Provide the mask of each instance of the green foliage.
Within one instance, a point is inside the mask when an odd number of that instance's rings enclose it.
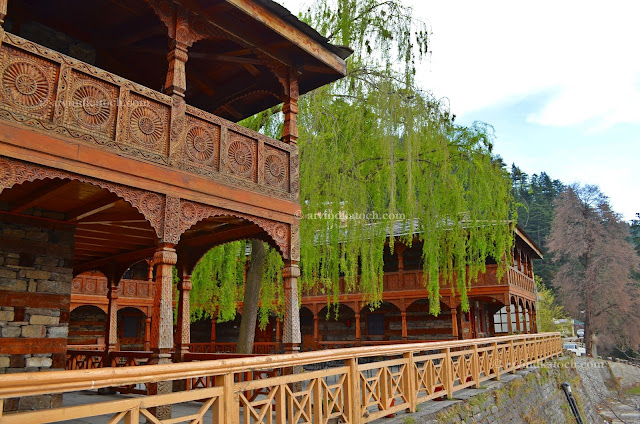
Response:
[[[191,322],[204,317],[208,318],[215,317],[218,322],[232,321],[235,317],[238,303],[242,301],[245,276],[247,242],[243,240],[229,243],[213,248],[204,255],[195,268],[192,275],[192,282],[193,288],[190,293],[191,309]],[[259,325],[261,329],[265,329],[272,314],[282,314],[284,300],[282,278],[283,261],[279,253],[274,248],[267,248],[265,263],[261,285],[259,315]]]
[[[284,264],[281,256],[277,250],[272,248],[267,248],[260,293],[260,303],[258,319],[260,329],[264,330],[269,322],[271,315],[275,314],[282,317],[284,309],[284,302],[283,281],[282,272]]]
[[[322,284],[331,304],[337,305],[339,278],[344,275],[347,291],[360,291],[372,308],[378,306],[382,295],[383,249],[397,219],[404,220],[405,227],[396,236],[409,245],[415,231],[423,243],[423,266],[431,313],[439,313],[439,273],[444,275],[444,282],[460,293],[463,309],[468,309],[466,290],[484,267],[486,256],[492,256],[504,268],[503,255],[511,249],[512,233],[506,222],[515,215],[508,175],[491,154],[493,135],[490,127],[478,123],[469,128],[455,125],[453,118],[439,102],[415,86],[413,78],[414,62],[427,50],[428,32],[425,26],[414,22],[411,9],[394,2],[368,1],[318,2],[304,17],[312,26],[354,49],[346,78],[317,90],[301,99],[299,126],[301,204],[304,218],[301,222],[302,289]],[[393,249],[393,237],[388,246]]]
[[[553,332],[560,331],[559,325],[554,323],[554,320],[565,319],[567,318],[563,311],[562,306],[556,303],[553,292],[543,284],[541,277],[536,274],[535,279],[538,293],[537,312],[537,316],[539,324],[539,332]]]
[[[221,322],[234,320],[237,306],[241,298],[244,276],[246,241],[237,241],[214,247],[203,256],[195,268],[192,275],[192,283],[193,287],[190,293],[191,311],[191,320],[195,321],[203,317],[214,317]]]

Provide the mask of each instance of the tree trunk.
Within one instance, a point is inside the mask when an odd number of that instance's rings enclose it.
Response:
[[[251,240],[251,260],[249,266],[244,290],[243,309],[236,352],[240,354],[249,354],[253,353],[253,348],[258,311],[259,296],[266,256],[264,244],[261,240]]]

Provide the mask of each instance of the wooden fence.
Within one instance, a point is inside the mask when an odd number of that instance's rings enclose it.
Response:
[[[52,393],[68,393],[76,391],[162,381],[186,380],[206,377],[211,383],[199,388],[166,394],[145,396],[39,411],[2,414],[0,402],[0,424],[45,423],[107,415],[111,417],[110,423],[136,424],[144,416],[152,423],[199,423],[210,409],[213,414],[213,422],[229,424],[243,423],[327,423],[335,417],[348,424],[366,423],[401,410],[416,411],[416,404],[440,397],[452,397],[457,390],[472,386],[477,387],[484,381],[526,366],[538,364],[562,353],[562,343],[558,332],[457,341],[377,346],[282,355],[260,356],[173,364],[0,375],[0,399]],[[157,420],[149,410],[158,406],[179,404],[198,400],[191,414],[169,420]],[[269,371],[271,376],[246,381],[242,376],[249,372],[262,372]],[[304,367],[305,372],[290,372]]]

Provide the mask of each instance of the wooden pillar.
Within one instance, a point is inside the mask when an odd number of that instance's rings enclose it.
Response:
[[[535,309],[533,309],[532,312],[532,316],[533,320],[532,321],[533,331],[534,333],[538,333],[537,318],[537,314]]]
[[[285,353],[297,353],[300,349],[301,337],[298,298],[298,290],[297,279],[300,275],[300,271],[297,262],[288,260],[285,263],[283,270],[285,304],[283,342]]]
[[[119,278],[116,278],[112,275],[108,277],[108,291],[107,295],[108,299],[108,303],[106,327],[106,351],[108,355],[118,349],[117,321],[118,297],[117,291],[119,282]],[[109,362],[107,358],[106,362]]]
[[[216,321],[215,317],[212,317],[211,320],[211,331],[210,340],[212,344],[215,344],[216,340]]]
[[[172,282],[173,276],[173,272],[172,267],[177,263],[177,256],[172,244],[161,244],[156,251],[154,257],[154,262],[156,265],[156,274],[153,315],[151,329],[151,348],[154,354],[158,355],[167,360],[161,362],[170,362],[169,357],[169,352],[173,347],[173,308],[172,304],[173,290]]]
[[[179,291],[178,310],[177,322],[176,341],[175,345],[176,349],[177,358],[181,363],[184,359],[184,355],[189,352],[190,336],[190,292],[192,288],[191,275],[182,274],[178,287]]]
[[[152,260],[149,260],[147,261],[148,265],[148,280],[149,282],[153,282],[153,269],[154,265]]]
[[[356,341],[357,341],[359,345],[361,341],[361,316],[359,312],[358,311],[355,315],[355,331]]]
[[[521,333],[522,332],[520,318],[520,305],[518,301],[515,306],[516,327],[516,331],[517,331]]]
[[[173,291],[173,267],[177,262],[177,255],[173,244],[162,243],[157,247],[153,261],[156,267],[156,274],[153,313],[151,325],[151,339],[150,346],[153,353],[149,364],[166,364],[171,362],[170,352],[173,347],[173,307],[172,303]],[[173,385],[171,381],[160,381],[149,386],[148,394],[168,394],[172,392]],[[154,415],[160,420],[171,419],[171,405],[164,405],[155,408]]]
[[[285,77],[284,86],[285,95],[284,96],[282,110],[284,114],[284,119],[283,134],[282,138],[285,143],[296,143],[298,136],[297,120],[299,91],[298,84],[298,73],[294,68],[289,68],[288,73]]]
[[[313,312],[313,326],[314,324],[313,330],[314,346],[315,344],[314,350],[317,350],[319,347],[319,317],[317,312]]]
[[[508,319],[508,323],[507,321],[508,327],[508,334],[513,334],[512,322],[511,311],[511,303],[507,303],[505,306]]]
[[[402,327],[402,339],[405,343],[408,339],[407,323],[406,316],[406,311],[401,311]]]
[[[452,318],[452,335],[454,340],[460,339],[459,338],[458,332],[457,315],[457,308],[451,308],[450,310]]]
[[[145,335],[144,350],[149,352],[150,348],[150,333],[151,319],[152,318],[148,317],[145,320]]]

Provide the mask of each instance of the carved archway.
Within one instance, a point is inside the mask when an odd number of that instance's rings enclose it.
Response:
[[[123,199],[143,215],[155,231],[158,238],[163,239],[163,218],[165,210],[165,196],[160,194],[115,183],[107,182],[102,180],[73,173],[4,157],[0,156],[0,194],[4,190],[22,183],[48,179],[62,179],[73,180],[93,185],[105,189]]]

